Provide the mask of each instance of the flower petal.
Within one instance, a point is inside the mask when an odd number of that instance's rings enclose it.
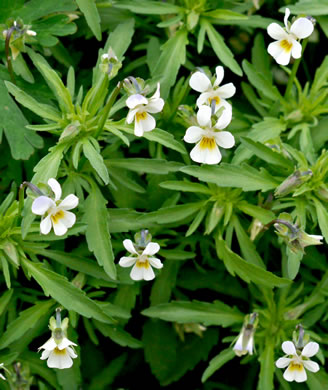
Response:
[[[275,363],[278,368],[283,368],[287,367],[290,363],[292,359],[284,357],[279,358],[276,362],[277,363]]]
[[[135,264],[130,273],[131,280],[132,279],[136,281],[139,281],[143,279],[143,267],[139,267]]]
[[[136,113],[138,112],[138,108],[136,109],[130,109],[127,116],[126,121],[129,125],[130,124],[134,121]]]
[[[289,15],[290,17],[290,12],[289,8],[286,8],[285,10],[284,23],[287,31],[289,32],[288,21]]]
[[[306,344],[302,351],[301,355],[309,358],[312,357],[318,353],[319,349],[319,344],[315,342],[310,342]]]
[[[52,190],[55,195],[55,201],[59,200],[60,199],[62,194],[62,190],[60,185],[58,181],[56,179],[52,178],[51,177],[48,181],[48,185],[50,186]]]
[[[184,137],[184,141],[188,143],[195,143],[199,141],[202,137],[204,132],[204,130],[197,126],[192,126],[188,128]]]
[[[53,200],[46,196],[40,196],[33,201],[32,208],[32,213],[36,214],[37,215],[44,215],[51,207],[55,207],[55,203]]]
[[[226,131],[220,131],[222,132],[215,133],[214,136],[218,145],[226,149],[232,148],[235,144],[235,140],[233,135],[230,132]]]
[[[68,228],[72,227],[75,224],[76,220],[76,215],[73,213],[69,211],[65,211],[65,210],[63,211],[64,215],[60,220],[60,222],[66,226]]]
[[[295,378],[295,370],[291,369],[291,365],[292,367],[291,363],[285,371],[283,375],[284,379],[289,382],[292,382]]]
[[[41,355],[40,358],[42,360],[48,359],[49,356],[52,351],[53,350],[44,350]]]
[[[134,246],[134,245],[130,239],[126,239],[123,241],[123,245],[127,251],[133,254],[138,254]]]
[[[58,206],[58,208],[59,208],[63,210],[70,210],[76,207],[78,207],[77,206],[79,202],[79,198],[73,194],[69,194],[71,195],[66,196],[63,201],[62,200]]]
[[[78,355],[76,354],[72,348],[68,347],[67,346],[67,351],[71,358],[77,358]]]
[[[223,79],[224,75],[224,68],[221,66],[217,66],[215,70],[216,72],[216,79],[214,83],[214,87],[216,87],[220,84]]]
[[[129,96],[127,100],[126,99],[126,104],[128,108],[133,109],[138,105],[145,104],[145,105],[148,104],[148,99],[143,96],[144,95],[139,94],[135,94],[130,96]]]
[[[60,350],[62,350],[72,345],[75,346],[77,346],[77,344],[76,344],[68,339],[69,338],[64,337],[60,343],[58,344],[57,348]]]
[[[164,106],[164,100],[161,98],[157,98],[159,99],[151,99],[149,103],[145,106],[145,110],[150,113],[156,113],[161,112]]]
[[[211,107],[203,105],[199,108],[199,109],[197,113],[197,120],[200,126],[206,126],[211,127],[211,120],[212,112]]]
[[[287,355],[296,355],[296,349],[294,343],[291,341],[286,341],[282,343],[282,348],[283,352]]]
[[[119,261],[119,265],[123,267],[129,267],[133,265],[137,260],[137,258],[135,257],[121,257]]]
[[[303,39],[309,37],[312,33],[314,29],[313,23],[308,19],[303,17],[298,19],[291,25],[290,32],[294,34],[298,39]]]
[[[151,265],[152,266],[158,269],[159,269],[163,268],[163,264],[162,264],[161,260],[158,259],[153,257],[149,257],[151,258],[148,258],[148,260]]]
[[[300,369],[295,369],[294,377],[295,381],[299,383],[301,382],[305,382],[307,379],[307,375],[303,365],[302,365]]]
[[[303,360],[302,362],[305,368],[312,372],[316,372],[319,371],[320,367],[319,366],[316,362],[309,360]]]
[[[251,355],[253,354],[253,350],[254,340],[252,336],[249,340],[247,345],[246,348],[249,354]]]
[[[151,266],[150,266],[146,268],[142,268],[143,270],[143,279],[147,281],[153,280],[155,278],[155,274]]]
[[[268,47],[268,50],[269,54],[273,56],[277,63],[281,65],[287,65],[290,61],[291,54],[291,50],[287,51],[281,46],[281,41],[271,43]]]
[[[156,90],[154,94],[150,99],[150,100],[155,99],[159,99],[160,97],[160,84],[158,81]]]
[[[279,24],[275,23],[271,23],[267,28],[267,32],[270,37],[276,40],[282,40],[287,38],[288,34]]]
[[[217,146],[215,144],[215,148],[211,149],[203,148],[200,147],[201,140],[192,150],[190,153],[190,156],[192,160],[199,163],[203,163],[211,165],[216,164],[220,162],[222,157],[220,152]]]
[[[292,57],[296,59],[300,58],[302,53],[302,46],[299,42],[295,40],[293,43],[292,50]]]
[[[205,104],[208,105],[211,103],[212,98],[215,98],[217,95],[216,91],[209,91],[211,92],[207,92],[201,93],[201,94],[198,98],[196,102],[197,107],[200,107]]]
[[[237,340],[233,348],[233,350],[238,351],[243,351],[242,340],[243,342],[243,335],[241,332],[240,335],[239,335]]]
[[[157,243],[152,242],[148,243],[142,254],[143,255],[151,255],[149,256],[156,254],[160,249],[160,245]]]
[[[231,97],[235,94],[236,90],[236,89],[233,83],[228,83],[218,88],[216,91],[220,98],[227,99]]]
[[[198,92],[204,92],[211,88],[212,86],[211,82],[209,79],[203,72],[198,71],[193,74],[192,75],[189,82],[190,87],[194,90]]]
[[[70,368],[73,364],[73,362],[69,354],[66,349],[64,350],[56,353],[56,350],[52,351],[47,361],[47,363],[48,367],[61,369]],[[65,353],[62,352],[65,351]]]
[[[232,108],[230,104],[223,100],[222,100],[220,104],[218,105],[218,109],[215,110],[217,111],[222,107],[224,107],[224,109],[221,114],[216,124],[215,123],[215,128],[222,130],[223,129],[227,127],[230,123],[232,119]]]
[[[55,348],[56,348],[57,345],[53,337],[52,336],[49,340],[40,347],[39,346],[38,350],[43,349],[51,351],[52,350]]]
[[[53,220],[52,219],[52,223],[55,235],[60,236],[66,234],[67,230],[68,230],[66,225],[62,222],[62,219],[57,220],[55,224]]]
[[[52,225],[51,220],[51,215],[49,215],[41,221],[40,226],[40,232],[45,235],[49,233],[51,229]]]
[[[153,130],[156,126],[156,122],[154,118],[146,112],[144,118],[146,119],[138,119],[138,112],[136,115],[135,126],[134,131],[135,129],[134,134],[137,136],[142,136],[144,132],[147,132]]]

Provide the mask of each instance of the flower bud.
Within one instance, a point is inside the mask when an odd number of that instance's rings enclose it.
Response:
[[[238,337],[233,349],[236,355],[240,357],[248,353],[251,355],[253,354],[254,342],[254,335],[258,322],[258,313],[253,313],[246,316],[244,322],[244,324]]]
[[[103,54],[101,57],[101,62],[99,65],[100,70],[104,73],[107,74],[109,79],[111,79],[115,77],[122,66],[122,62],[118,60],[118,59],[111,47],[110,47],[108,51],[108,53]]]

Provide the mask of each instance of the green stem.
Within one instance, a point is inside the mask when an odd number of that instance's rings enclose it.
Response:
[[[304,39],[302,45],[302,52],[301,57],[294,62],[292,69],[287,85],[284,97],[286,98],[290,94],[293,83],[298,69],[303,55],[305,49],[308,41],[308,39]]]
[[[7,66],[10,76],[11,79],[14,84],[16,84],[11,60],[10,49],[9,45],[11,36],[16,27],[12,26],[7,32],[6,34],[5,45],[5,50],[7,62]]]
[[[117,86],[113,91],[108,99],[108,100],[103,110],[102,114],[100,118],[98,127],[96,132],[93,136],[97,139],[101,133],[103,129],[109,114],[110,110],[115,102],[120,90],[122,86],[122,82],[119,82]]]

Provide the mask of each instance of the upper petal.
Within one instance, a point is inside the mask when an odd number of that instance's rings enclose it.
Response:
[[[308,357],[309,358],[317,354],[319,350],[319,344],[315,342],[310,342],[306,344],[302,351],[302,356]]]
[[[204,92],[211,88],[212,86],[211,82],[209,79],[203,72],[198,71],[193,74],[192,75],[190,79],[189,84],[191,88],[198,92]]]
[[[288,35],[286,32],[279,24],[275,23],[271,23],[267,28],[267,32],[270,37],[276,40],[280,40],[285,39]]]
[[[62,190],[60,185],[56,179],[52,178],[51,177],[48,181],[48,184],[51,188],[55,195],[55,201],[59,200],[60,199],[62,194]]]
[[[291,359],[290,358],[283,357],[279,358],[276,362],[277,363],[275,363],[278,368],[284,368],[288,366],[291,361]]]
[[[152,100],[153,99],[159,99],[160,97],[160,84],[158,81],[157,86],[157,88],[154,94],[150,99]]]
[[[287,355],[296,355],[296,349],[294,343],[291,341],[286,341],[282,343],[282,348],[283,352]]]
[[[40,347],[37,349],[41,350],[40,349],[50,350],[50,351],[54,349],[57,345],[53,337],[52,336],[49,340]]]
[[[284,23],[287,31],[289,32],[288,21],[289,15],[290,17],[290,12],[289,8],[286,8],[285,10]]]
[[[69,194],[71,195],[66,196],[62,202],[57,207],[63,210],[69,210],[74,208],[77,207],[77,206],[79,202],[79,198],[73,194]]]
[[[147,106],[145,108],[146,111],[150,113],[156,113],[161,112],[164,106],[164,101],[162,98],[158,98],[156,99],[151,99]]]
[[[227,149],[231,148],[235,145],[235,141],[234,137],[230,132],[226,131],[222,131],[214,134],[216,141],[219,146],[224,148]]]
[[[130,239],[126,239],[123,241],[123,245],[127,251],[133,254],[138,254],[131,240]]]
[[[224,109],[221,114],[216,124],[215,123],[215,128],[222,130],[223,129],[227,127],[230,123],[232,119],[232,108],[230,104],[223,100],[221,100],[221,103],[217,106],[216,111],[217,111],[222,107],[224,107]]]
[[[221,66],[217,66],[215,70],[216,70],[216,79],[214,83],[214,87],[218,86],[221,82],[223,80],[224,74],[224,68]]]
[[[72,345],[75,346],[77,346],[77,344],[76,344],[68,339],[69,338],[64,337],[61,342],[57,346],[59,350],[61,350],[68,347]]]
[[[32,206],[32,213],[36,214],[37,215],[44,215],[51,207],[55,207],[55,203],[53,200],[46,196],[40,196],[34,200]]]
[[[142,254],[143,255],[151,255],[149,256],[156,254],[160,249],[160,245],[157,243],[152,242],[148,243]]]
[[[200,107],[197,113],[197,120],[200,126],[207,126],[211,127],[211,120],[212,112],[211,107],[203,105],[203,106]]]
[[[127,107],[131,109],[134,109],[137,105],[146,104],[148,103],[148,99],[143,96],[144,95],[139,94],[135,94],[130,96],[129,96],[126,102]]]
[[[184,137],[184,141],[188,143],[195,143],[199,141],[202,137],[204,132],[204,130],[197,126],[192,126],[188,128]]]
[[[290,32],[294,34],[298,39],[303,39],[309,37],[312,33],[314,29],[313,23],[308,19],[306,18],[298,18],[292,25],[290,29]]]

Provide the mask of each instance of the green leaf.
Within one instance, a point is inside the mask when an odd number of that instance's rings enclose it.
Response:
[[[126,361],[128,356],[127,353],[123,353],[123,354],[116,358],[111,360],[109,364],[101,371],[95,375],[92,376],[91,382],[87,389],[91,390],[108,389],[110,385],[114,382],[115,379],[121,372],[126,365]]]
[[[71,97],[69,92],[58,75],[50,66],[47,62],[41,55],[36,53],[30,49],[26,49],[31,59],[42,75],[47,83],[49,87],[53,92],[62,111],[73,114],[75,114],[74,106],[73,106]]]
[[[0,347],[1,349],[5,348],[13,342],[24,336],[27,331],[35,326],[39,321],[41,317],[50,315],[50,309],[54,306],[55,302],[51,300],[41,302],[37,303],[33,306],[28,309],[21,311],[18,317],[14,321],[10,323],[7,329],[4,333],[0,339]]]
[[[105,185],[109,183],[109,177],[107,168],[105,164],[104,163],[102,155],[96,150],[93,144],[92,142],[91,144],[91,139],[95,142],[97,142],[94,138],[90,137],[88,138],[83,139],[83,152],[85,156],[89,161],[91,165],[95,170],[103,181]]]
[[[245,163],[240,166],[230,165],[232,164],[221,163],[220,166],[187,166],[180,169],[181,171],[197,178],[202,181],[213,183],[221,187],[230,187],[241,188],[245,191],[255,191],[259,190],[266,191],[274,189],[279,185],[279,181],[273,177],[263,168],[259,171]]]
[[[204,372],[201,379],[202,383],[204,383],[211,375],[222,367],[222,366],[235,357],[235,354],[232,348],[227,348],[214,357],[209,363],[209,365]]]
[[[243,72],[239,65],[234,58],[233,54],[225,43],[223,38],[206,18],[201,18],[200,23],[205,29],[212,47],[217,56],[222,62],[225,66],[238,75],[242,76]]]
[[[128,9],[132,12],[143,14],[148,14],[159,15],[172,14],[180,12],[183,10],[182,8],[172,4],[154,1],[138,0],[137,2],[133,0],[121,0],[115,3],[115,8]]]
[[[101,22],[97,7],[95,1],[96,0],[76,0],[77,4],[84,15],[86,19],[88,25],[96,37],[99,42],[101,39],[101,27],[100,22]]]
[[[160,183],[160,187],[176,191],[188,192],[199,193],[207,194],[207,195],[211,194],[211,190],[207,187],[199,183],[195,183],[186,181],[167,181]]]
[[[276,87],[272,85],[272,83],[250,63],[246,60],[243,59],[242,66],[246,74],[248,79],[253,86],[262,94],[273,101],[281,100],[283,99],[280,93]]]
[[[315,16],[320,15],[327,15],[328,13],[328,0],[301,0],[296,3],[297,4],[291,5],[287,5],[290,10],[292,14],[307,14]],[[285,7],[282,7],[278,10],[281,12],[285,12]]]
[[[125,158],[123,159],[114,159],[106,160],[105,162],[109,167],[113,166],[114,167],[127,169],[133,171],[140,173],[146,173],[161,174],[166,175],[171,172],[176,172],[184,165],[180,163],[172,161],[168,161],[160,159],[135,158]]]
[[[217,325],[225,327],[230,326],[236,323],[241,323],[243,320],[243,315],[235,309],[228,306],[219,301],[212,303],[194,301],[190,302],[184,301],[173,301],[173,302],[156,305],[142,311],[143,315],[153,318],[158,318],[162,320],[181,323],[202,323],[205,325]]]
[[[270,222],[275,218],[275,214],[270,210],[265,209],[265,208],[254,205],[251,204],[245,201],[242,201],[237,204],[238,209],[251,216],[258,219],[258,220],[264,224],[268,224]]]
[[[276,152],[268,147],[259,142],[254,141],[250,138],[242,137],[241,140],[242,144],[244,145],[257,156],[268,163],[274,165],[278,166],[290,172],[294,171],[294,166],[291,160],[288,159],[278,152]]]
[[[87,224],[86,234],[86,238],[89,250],[94,253],[99,265],[103,267],[105,271],[112,279],[116,280],[116,267],[114,261],[114,256],[111,243],[111,237],[109,233],[109,228],[108,215],[106,205],[107,203],[97,185],[93,185],[91,191],[84,204],[84,208],[85,212],[83,221]]]
[[[78,288],[67,280],[65,277],[47,269],[41,264],[31,262],[24,258],[23,263],[27,270],[42,288],[47,296],[49,295],[68,310],[72,310],[88,318],[94,318],[102,322],[109,323],[115,322],[114,320],[104,314],[99,306],[85,294],[85,292]]]
[[[328,213],[327,209],[320,201],[315,198],[312,198],[314,202],[316,210],[318,220],[321,232],[325,239],[328,244]]]
[[[328,56],[326,56],[320,66],[317,68],[311,89],[311,95],[314,99],[316,93],[322,88],[327,85],[328,73]]]
[[[43,118],[51,120],[57,122],[61,120],[61,114],[50,105],[40,103],[33,98],[11,82],[5,82],[6,86],[9,91],[15,98],[18,102],[39,116]]]
[[[18,107],[8,93],[7,89],[3,81],[0,79],[0,101],[2,109],[0,111],[0,131],[4,130],[7,139],[9,144],[12,157],[17,160],[23,159],[26,160],[34,153],[34,148],[41,148],[43,144],[42,138],[38,135],[25,128],[28,123],[24,116]]]
[[[135,349],[141,348],[143,343],[139,340],[131,336],[129,333],[118,327],[115,327],[108,325],[102,323],[97,321],[94,321],[97,328],[104,336],[108,337],[113,341],[119,345],[123,347],[127,347]]]
[[[274,359],[274,346],[272,343],[272,337],[265,339],[264,349],[261,354],[259,358],[260,363],[261,367],[260,369],[259,380],[257,390],[274,390],[274,372],[275,368]]]
[[[179,268],[179,262],[172,260],[166,260],[165,265],[162,270],[159,276],[157,276],[155,281],[153,284],[150,297],[150,301],[152,306],[168,302],[170,299],[172,291],[176,284],[176,279]]]
[[[233,20],[247,20],[248,18],[248,16],[243,14],[226,9],[217,9],[215,10],[203,13],[202,15],[207,17],[216,18],[214,19]]]
[[[271,288],[276,287],[283,287],[288,285],[292,282],[285,278],[279,277],[270,272],[265,270],[259,266],[249,263],[233,252],[231,250],[221,238],[216,241],[216,246],[218,257],[222,258],[228,271],[234,276],[236,274],[247,283],[252,282],[259,285]]]
[[[188,33],[185,29],[181,29],[174,35],[163,45],[161,49],[162,51],[157,63],[153,71],[152,76],[160,79],[161,87],[161,96],[165,99],[167,98],[170,88],[175,84],[177,75],[179,70],[180,66],[184,64],[186,60],[186,46],[188,42]],[[163,6],[168,4],[162,3]],[[146,9],[150,6],[147,5],[145,9]],[[150,134],[152,133],[146,133],[143,135]]]
[[[7,306],[11,299],[13,295],[14,290],[12,289],[10,289],[3,293],[0,298],[0,317],[4,313],[7,307]]]

